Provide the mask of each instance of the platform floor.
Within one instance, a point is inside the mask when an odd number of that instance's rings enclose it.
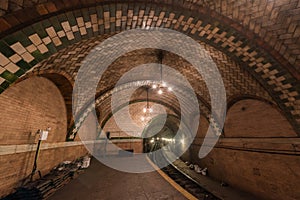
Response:
[[[137,174],[121,172],[110,168],[104,165],[95,159],[92,159],[90,167],[86,169],[84,173],[56,192],[53,196],[48,199],[53,200],[59,200],[63,199],[72,200],[115,200],[124,199],[129,200],[133,199],[148,200],[167,200],[172,199],[176,200],[187,199],[163,178],[156,172],[145,173]]]

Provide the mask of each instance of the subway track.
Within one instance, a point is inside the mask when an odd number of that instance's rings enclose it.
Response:
[[[198,199],[205,200],[220,200],[220,198],[218,198],[211,193],[200,186],[197,182],[180,171],[171,164],[167,166],[160,169],[179,185],[196,198]],[[157,165],[158,166],[162,166],[162,163],[167,162],[168,162],[166,158],[164,156],[162,152],[158,154],[156,152],[154,155],[154,153],[149,156],[153,163]],[[158,148],[153,148],[156,149]]]

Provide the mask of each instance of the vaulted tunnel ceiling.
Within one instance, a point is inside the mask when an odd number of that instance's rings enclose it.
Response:
[[[265,1],[261,0],[237,1],[160,1],[116,2],[95,0],[83,1],[28,1],[24,0],[22,3],[14,1],[3,1],[0,5],[2,16],[0,20],[0,91],[2,92],[17,80],[31,75],[57,73],[67,77],[72,83],[84,59],[96,45],[119,32],[129,29],[153,27],[162,27],[175,30],[188,35],[200,43],[210,55],[220,71],[226,88],[228,102],[239,96],[250,96],[262,98],[277,105],[293,125],[298,134],[300,129],[300,59],[299,55],[300,47],[300,37],[299,14],[300,1]],[[157,62],[157,51],[153,49],[143,49],[127,53],[114,62],[106,72],[98,87],[98,95],[101,96],[111,89],[122,75],[137,65],[153,62]],[[210,101],[206,86],[201,77],[189,63],[177,55],[166,51],[163,63],[181,72],[190,82],[199,97],[208,105]],[[62,89],[63,96],[68,100],[71,96],[70,91]],[[167,96],[162,98],[163,102],[173,102],[172,97]],[[106,106],[103,111],[108,112],[110,106]],[[67,116],[71,116],[70,109]],[[28,15],[29,9],[32,14]]]

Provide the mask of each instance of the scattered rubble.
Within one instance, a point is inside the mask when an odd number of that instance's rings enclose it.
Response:
[[[186,161],[185,163],[188,167],[189,165],[189,169],[193,170],[197,173],[202,175],[205,176],[207,175],[207,170],[209,169],[205,168],[201,169],[196,163],[195,165],[190,163],[191,162]]]
[[[46,199],[52,195],[56,191],[61,188],[68,183],[72,179],[76,178],[79,174],[83,172],[83,170],[89,167],[91,158],[89,156],[85,156],[72,162],[70,161],[65,161],[61,163],[54,168],[46,175],[40,179],[33,181],[27,183],[16,189],[15,193],[10,195],[3,199],[8,200],[37,200]]]

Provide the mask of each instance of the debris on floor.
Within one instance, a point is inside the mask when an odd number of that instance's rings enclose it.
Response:
[[[189,169],[193,170],[197,173],[202,175],[205,176],[207,175],[207,170],[209,169],[205,168],[201,169],[196,163],[195,165],[190,163],[191,162],[186,161],[185,163],[188,167],[189,165]]]
[[[224,187],[228,187],[229,185],[227,183],[223,182],[221,182],[221,186]]]
[[[89,156],[85,156],[84,158],[83,156],[83,160],[82,163],[81,168],[85,169],[89,167],[91,158]]]
[[[207,175],[207,168],[205,168],[201,170],[201,174],[205,176]]]
[[[79,174],[83,172],[83,169],[89,168],[90,160],[90,156],[86,156],[72,162],[70,161],[65,161],[61,163],[51,170],[48,174],[37,180],[29,182],[15,190],[17,191],[13,194],[8,196],[5,200],[37,200],[46,199],[52,195],[56,191],[61,188],[68,183],[72,179],[76,178]]]
[[[201,173],[201,169],[198,165],[194,165],[195,171],[196,172],[199,174]]]

